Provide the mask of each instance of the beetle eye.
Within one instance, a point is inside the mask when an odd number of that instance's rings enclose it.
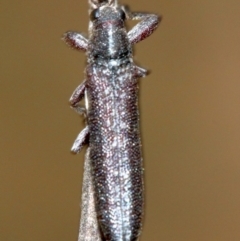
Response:
[[[120,18],[124,21],[126,19],[126,15],[124,11],[121,9],[120,8],[120,12],[119,15],[120,13]]]
[[[99,19],[100,13],[100,12],[98,8],[96,9],[95,9],[91,12],[90,17],[91,21],[93,21],[97,19],[98,17]]]

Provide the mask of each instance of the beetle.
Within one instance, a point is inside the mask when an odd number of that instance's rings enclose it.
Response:
[[[147,71],[134,63],[133,58],[132,46],[150,36],[158,26],[161,18],[155,14],[131,12],[127,8],[122,6],[115,0],[90,0],[90,19],[88,39],[78,32],[66,32],[63,39],[72,48],[86,52],[87,58],[87,65],[85,70],[86,78],[74,91],[70,99],[71,106],[78,112],[86,117],[86,127],[82,130],[73,144],[72,151],[78,153],[84,144],[88,143],[85,168],[85,178],[83,184],[83,206],[79,240],[133,241],[138,239],[141,231],[143,215],[143,172],[139,123],[138,94],[138,79],[146,76]],[[141,21],[127,33],[125,25],[126,19],[135,20]],[[78,103],[85,98],[85,109]]]

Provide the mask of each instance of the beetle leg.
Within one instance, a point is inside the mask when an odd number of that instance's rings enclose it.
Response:
[[[78,86],[74,91],[69,101],[71,106],[77,113],[86,115],[86,111],[85,107],[80,106],[79,103],[83,98],[85,94],[85,92],[86,80]]]
[[[71,150],[74,154],[79,153],[83,146],[88,143],[89,139],[89,129],[87,125],[79,134],[74,142],[72,147]]]
[[[130,41],[131,44],[134,44],[139,42],[143,40],[152,34],[158,26],[159,22],[161,21],[161,17],[155,14],[144,13],[136,12],[131,12],[126,8],[124,8],[124,12],[125,11],[128,18],[132,20],[142,20],[128,32],[128,37]]]
[[[88,39],[83,36],[82,34],[75,32],[71,32],[69,31],[64,34],[62,39],[66,42],[66,44],[73,48],[74,49],[79,50],[86,51],[88,46]]]

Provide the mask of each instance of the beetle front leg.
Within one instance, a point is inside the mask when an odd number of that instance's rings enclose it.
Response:
[[[139,42],[143,40],[152,34],[158,26],[158,25],[161,20],[161,16],[154,14],[145,13],[135,12],[132,13],[126,9],[124,9],[126,13],[128,18],[132,20],[142,20],[134,27],[128,33],[128,37],[130,41],[131,44],[134,44]]]
[[[83,36],[82,34],[75,32],[66,32],[63,36],[63,38],[62,38],[66,43],[68,45],[74,49],[79,50],[86,51],[87,49],[88,43],[88,39]]]
[[[86,109],[83,107],[79,105],[79,103],[83,98],[85,94],[86,84],[86,80],[84,80],[84,82],[79,85],[74,91],[69,101],[71,106],[76,112],[80,114],[84,114],[86,117]]]

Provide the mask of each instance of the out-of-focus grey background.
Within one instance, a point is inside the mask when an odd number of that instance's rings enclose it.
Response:
[[[141,241],[240,241],[240,235],[240,91],[240,0],[166,1],[150,0],[126,1],[121,2],[130,5],[132,10],[154,12],[162,14],[163,20],[158,30],[150,37],[136,46],[135,57],[140,66],[151,70],[151,74],[146,78],[141,80],[140,103],[141,107],[141,122],[145,168],[146,210],[144,226]],[[84,125],[82,118],[69,108],[68,100],[74,89],[84,78],[85,54],[69,49],[60,39],[62,34],[68,30],[87,32],[88,23],[87,0],[23,1],[2,1],[0,11],[1,24],[0,105],[1,112],[0,129],[0,241],[76,241],[78,233],[83,162],[84,152],[75,156],[70,154],[70,148],[75,138]]]

